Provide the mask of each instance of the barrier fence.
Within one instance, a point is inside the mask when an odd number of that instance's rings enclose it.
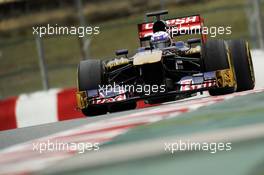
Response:
[[[144,21],[144,12],[165,8],[169,9],[169,17],[176,16],[181,16],[196,13],[200,13],[206,18],[206,25],[229,25],[233,27],[233,31],[232,36],[227,36],[224,38],[243,38],[249,40],[253,48],[261,48],[263,40],[261,25],[263,13],[261,10],[264,4],[264,0],[248,1],[249,0],[240,1],[236,0],[232,3],[215,3],[209,0],[200,2],[192,1],[192,3],[185,1],[176,2],[171,0],[157,1],[149,0],[141,1],[137,0],[131,1],[122,1],[118,0],[106,1],[102,0],[98,1],[83,1],[82,5],[83,15],[77,12],[78,8],[73,0],[72,3],[60,1],[43,6],[40,4],[24,3],[24,12],[14,7],[15,11],[7,13],[1,13],[0,32],[0,99],[12,96],[35,91],[43,89],[42,81],[44,73],[50,88],[65,87],[76,87],[76,68],[78,63],[85,53],[87,58],[114,58],[114,50],[126,47],[130,50],[131,55],[139,45],[137,37],[137,23]],[[37,26],[46,25],[47,23],[55,25],[78,26],[84,18],[87,26],[100,26],[100,34],[97,36],[88,36],[84,39],[73,35],[58,35],[48,36],[41,38],[41,42],[43,42],[42,53],[39,54],[38,44],[36,44],[36,37],[32,33],[32,26]],[[40,71],[39,57],[43,57],[47,73]],[[116,10],[108,10],[109,6]],[[210,8],[205,5],[211,3]],[[256,8],[259,8],[259,14]],[[99,22],[95,22],[97,18]]]

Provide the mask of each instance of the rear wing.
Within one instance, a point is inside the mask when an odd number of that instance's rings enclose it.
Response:
[[[202,41],[205,42],[206,40],[206,35],[203,34],[203,32],[201,32],[204,24],[204,22],[203,18],[200,17],[200,15],[192,15],[194,16],[180,17],[182,18],[169,19],[165,20],[166,23],[168,27],[168,29],[172,37],[179,35],[194,34],[201,34]],[[154,23],[152,22],[148,23],[144,23],[138,24],[138,33],[140,41],[145,41],[150,39],[150,37],[153,33],[153,28],[152,30]]]

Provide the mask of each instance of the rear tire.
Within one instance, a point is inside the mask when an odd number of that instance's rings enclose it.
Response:
[[[230,67],[228,51],[227,47],[224,40],[220,39],[218,40],[208,40],[203,46],[202,51],[202,55],[204,70],[206,72],[220,70],[225,69],[229,69]],[[236,88],[234,87],[227,87],[229,88],[225,88],[211,89],[209,90],[209,94],[213,96],[219,95],[223,95],[235,92]]]
[[[78,90],[81,91],[91,90],[98,89],[100,84],[102,83],[102,81],[103,69],[101,60],[96,60],[91,59],[87,60],[81,61],[78,67]],[[82,113],[87,116],[92,116],[101,115],[107,113],[107,107],[103,105],[101,106],[88,106],[87,108],[83,109],[82,108]]]
[[[255,85],[255,79],[253,66],[252,61],[251,54],[248,42],[245,41],[240,39],[241,40],[234,40],[228,41],[229,48],[231,52],[231,57],[232,57],[235,70],[236,77],[237,83],[237,92],[249,90],[253,89]]]

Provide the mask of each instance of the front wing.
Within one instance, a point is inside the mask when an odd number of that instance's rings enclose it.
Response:
[[[164,97],[173,95],[186,94],[190,94],[198,92],[206,91],[211,89],[220,88],[231,87],[235,87],[236,83],[234,75],[232,69],[223,69],[225,70],[220,70],[209,72],[201,73],[183,77],[179,82],[176,82],[176,87],[180,87],[175,90],[176,91],[172,91],[161,93],[157,93],[149,95],[135,96],[131,95],[131,93],[119,87],[118,90],[114,89],[110,92],[109,89],[102,90],[104,89],[99,89],[83,91],[77,91],[76,95],[77,103],[77,109],[83,109],[88,107],[88,105],[106,105],[108,104],[132,101],[136,101],[140,99],[149,99],[155,97]]]

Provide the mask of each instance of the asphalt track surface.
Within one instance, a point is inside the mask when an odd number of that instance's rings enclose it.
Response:
[[[126,112],[122,112],[105,115],[89,118],[76,119],[64,121],[53,123],[46,124],[29,127],[14,129],[0,132],[0,136],[1,140],[0,145],[0,149],[3,149],[16,144],[28,141],[34,139],[50,135],[58,132],[77,127],[83,125],[102,120],[109,118],[112,118],[123,114],[124,113],[128,113],[132,111],[124,111]],[[136,111],[141,111],[146,109],[136,109]],[[9,138],[7,139],[1,139],[3,138]]]
[[[192,102],[198,99],[198,100],[202,101],[202,99],[207,99],[207,95],[202,95],[204,96],[199,96],[195,98],[182,100],[182,101],[175,102],[168,104],[164,104],[160,106],[143,109],[140,109],[105,115],[92,118],[79,119],[66,121],[49,124],[42,125],[5,131],[0,132],[0,149],[2,150],[5,148],[12,148],[11,146],[43,137],[63,131],[76,128],[77,127],[84,126],[88,124],[100,122],[111,119],[114,119],[120,116],[125,116],[140,113],[144,113],[152,110],[165,108],[170,105],[174,105],[177,106],[183,103],[187,104]],[[256,85],[256,89],[260,89],[260,88],[264,87],[263,77],[261,77],[263,74],[264,58],[262,57],[263,53],[259,51],[253,51],[253,60],[255,69],[256,79],[257,84]],[[62,170],[53,165],[49,172],[48,170],[44,168],[42,173],[46,174],[54,174],[52,173]],[[89,162],[89,159],[84,158],[86,154],[82,156],[73,156],[72,159],[80,165],[84,162],[80,158],[80,157]],[[110,154],[120,154],[120,151],[115,152],[115,150],[110,150]],[[99,164],[104,161],[93,156],[93,160],[97,159]],[[67,162],[72,165],[72,160],[69,159],[69,161],[65,161],[67,166]],[[234,135],[234,139],[238,139],[235,133]],[[262,133],[261,129],[264,126],[260,126],[260,133]],[[153,140],[153,146],[157,140]],[[119,149],[126,149],[124,146]],[[224,131],[215,134],[215,135],[220,134]],[[249,132],[251,128],[247,128]],[[126,155],[131,157],[133,155]],[[253,132],[250,136],[254,135]],[[223,100],[229,100],[227,98]],[[222,136],[221,139],[225,139]],[[131,145],[129,147],[133,146],[137,145]],[[144,153],[139,155],[145,155]],[[65,168],[65,166],[61,168]],[[1,171],[1,165],[0,168]]]
[[[112,113],[95,117],[86,118],[69,120],[46,124],[29,127],[19,128],[0,132],[0,138],[9,138],[7,139],[1,139],[0,146],[0,150],[16,144],[21,143],[32,140],[38,138],[43,137],[62,131],[69,129],[70,129],[83,125],[103,120],[111,118],[114,118],[118,116],[122,116],[131,113],[135,113],[143,111],[148,110],[156,107],[148,107],[150,108],[138,109],[116,113]],[[206,95],[202,95],[204,96],[199,96],[195,97],[178,101],[177,103],[185,102],[190,101],[197,98],[205,98],[208,96]]]

